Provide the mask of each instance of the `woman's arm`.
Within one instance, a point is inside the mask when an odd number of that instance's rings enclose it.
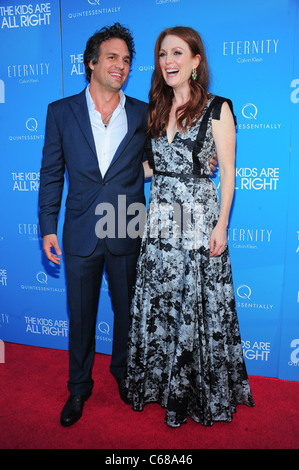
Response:
[[[235,182],[235,148],[236,138],[234,121],[233,116],[228,104],[225,101],[222,106],[220,120],[212,120],[212,130],[218,157],[220,181],[220,212],[218,221],[211,235],[210,244],[210,256],[219,256],[224,250],[226,246],[227,240],[226,234],[229,216],[234,192]]]
[[[148,163],[148,161],[144,161],[143,163],[144,171],[144,177],[147,178],[151,178],[153,175],[153,171],[150,167]]]

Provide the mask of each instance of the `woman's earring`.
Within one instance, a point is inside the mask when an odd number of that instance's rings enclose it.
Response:
[[[197,72],[195,67],[192,72],[192,79],[195,80],[197,79]]]

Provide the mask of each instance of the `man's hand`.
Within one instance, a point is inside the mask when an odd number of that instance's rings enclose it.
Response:
[[[55,264],[60,265],[60,261],[62,259],[58,257],[61,256],[62,252],[61,251],[58,243],[58,239],[56,234],[48,234],[50,235],[45,235],[43,238],[43,249],[49,261],[53,262]],[[53,246],[55,253],[52,252],[51,249]]]
[[[214,171],[215,172],[217,164],[217,155],[218,154],[214,153],[212,158],[210,160],[210,168],[211,170],[210,175],[213,175]]]

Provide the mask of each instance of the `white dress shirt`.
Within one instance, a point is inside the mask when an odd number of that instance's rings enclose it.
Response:
[[[128,129],[127,118],[125,108],[125,102],[126,98],[122,90],[119,91],[120,102],[114,111],[110,119],[108,126],[105,126],[102,121],[101,113],[96,110],[95,106],[90,94],[88,85],[86,89],[86,97],[92,130],[96,148],[100,171],[103,178],[108,168],[119,145],[125,136]]]

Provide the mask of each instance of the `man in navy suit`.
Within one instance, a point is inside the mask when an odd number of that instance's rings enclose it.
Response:
[[[125,369],[131,295],[135,279],[135,271],[140,245],[140,238],[131,238],[126,234],[103,238],[97,236],[95,228],[99,218],[96,214],[97,205],[111,204],[115,209],[115,216],[119,213],[118,196],[121,195],[128,206],[132,203],[144,203],[144,172],[143,168],[145,133],[147,125],[147,103],[124,95],[121,89],[128,76],[134,51],[134,44],[131,34],[127,29],[117,23],[109,28],[103,28],[88,40],[84,56],[85,68],[89,86],[79,94],[51,103],[48,108],[39,193],[40,223],[44,251],[48,259],[59,265],[61,253],[57,236],[57,219],[60,208],[65,171],[69,181],[63,236],[67,282],[67,294],[70,313],[69,344],[69,377],[68,386],[70,394],[61,414],[61,424],[68,427],[81,417],[84,403],[90,396],[93,387],[92,366],[95,350],[95,327],[101,281],[104,265],[107,271],[114,314],[113,348],[110,369],[117,381],[122,396],[122,379]],[[121,214],[126,216],[126,207]],[[119,224],[115,219],[116,230]]]

